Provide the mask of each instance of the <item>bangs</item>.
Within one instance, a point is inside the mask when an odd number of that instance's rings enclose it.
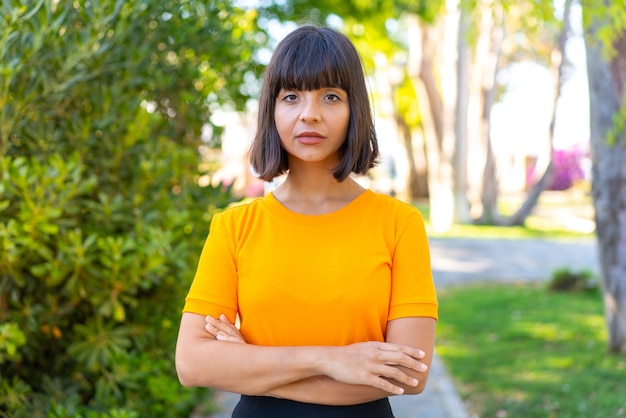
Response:
[[[285,51],[281,63],[273,74],[274,78],[270,82],[275,95],[280,89],[315,90],[325,87],[337,87],[348,91],[352,78],[348,71],[349,65],[337,49],[329,48],[327,40],[318,36],[305,36]]]

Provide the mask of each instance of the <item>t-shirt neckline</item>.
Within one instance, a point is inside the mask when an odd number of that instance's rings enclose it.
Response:
[[[313,225],[322,223],[324,224],[346,220],[351,218],[371,201],[375,198],[376,194],[369,189],[366,189],[350,202],[344,206],[334,211],[323,214],[304,214],[293,211],[289,209],[285,206],[274,196],[272,192],[268,193],[262,200],[265,207],[277,216],[287,221],[302,224],[309,224]]]

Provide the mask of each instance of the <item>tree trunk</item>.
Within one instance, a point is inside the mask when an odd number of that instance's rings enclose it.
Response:
[[[420,42],[409,42],[409,65],[408,74],[418,97],[425,132],[436,144],[437,152],[442,152],[443,146],[443,103],[437,85],[434,67],[434,61],[436,45],[431,34],[432,28],[427,27],[421,28],[417,16],[410,16],[407,20],[411,40],[414,38]]]
[[[400,113],[395,100],[393,102],[395,124],[400,142],[405,150],[407,163],[406,198],[412,199],[427,198],[429,193],[428,188],[428,177],[429,169],[426,144],[422,131],[419,138],[416,138],[415,132]],[[419,97],[420,92],[415,87],[415,81],[419,76],[422,58],[428,59],[430,57],[424,57],[422,43],[423,36],[417,15],[406,14],[405,19],[407,27],[408,38],[412,40],[409,44],[409,52],[405,70],[406,74],[418,97],[418,102],[427,100],[423,94]],[[392,88],[399,87],[392,83]],[[418,141],[420,146],[416,146]]]
[[[546,187],[552,177],[552,146],[550,153],[551,154],[549,162],[541,178],[536,182],[528,193],[524,202],[523,203],[514,214],[501,220],[499,225],[510,226],[519,226],[524,225],[526,219],[531,214],[532,210],[536,205],[542,192]]]
[[[481,198],[482,213],[476,222],[480,224],[489,225],[498,225],[501,221],[499,211],[497,207],[498,191],[498,187],[495,156],[494,156],[490,138],[488,135],[486,141],[486,153],[483,176]]]
[[[421,27],[417,17],[408,17],[407,23],[413,39],[418,38],[420,42],[409,42],[409,77],[417,94],[422,123],[423,136],[425,145],[428,170],[428,185],[430,208],[430,219],[433,229],[439,233],[448,230],[452,224],[453,212],[451,149],[448,142],[444,142],[444,105],[442,97],[437,86],[437,78],[434,71],[434,60],[437,47],[430,33],[439,28],[433,27]]]
[[[411,129],[403,118],[396,114],[396,125],[407,155],[408,165],[408,174],[407,187],[408,197],[412,199],[423,198],[428,197],[428,168],[425,159],[425,146],[416,151],[413,141],[413,137]],[[424,157],[418,161],[418,152],[423,153]]]
[[[469,171],[471,184],[477,184],[470,190],[479,189],[474,193],[470,193],[473,212],[480,214],[476,222],[482,224],[497,224],[501,218],[497,209],[498,189],[496,162],[491,143],[490,128],[491,113],[496,97],[496,78],[500,69],[501,46],[504,35],[504,17],[502,8],[495,4],[490,8],[482,6],[478,27],[479,34],[477,42],[473,67],[474,73],[471,78],[473,82],[470,91],[470,133],[469,142],[472,149],[476,150],[474,155],[470,154],[469,162],[474,164]],[[483,162],[482,176],[471,176],[476,171],[480,173],[480,166]]]
[[[454,123],[454,143],[453,168],[454,178],[453,182],[454,208],[454,222],[460,224],[469,223],[470,217],[468,194],[468,120],[470,69],[470,53],[466,38],[470,24],[469,12],[464,7],[460,7],[458,20],[456,76],[457,88],[457,93],[453,123]]]
[[[422,79],[429,95],[429,99],[434,99],[431,103],[431,108],[441,105],[439,114],[433,113],[433,120],[441,125],[436,127],[437,133],[441,135],[437,138],[438,146],[437,161],[429,161],[430,175],[429,179],[430,205],[430,218],[433,229],[438,232],[443,232],[450,229],[456,217],[455,213],[460,205],[456,202],[454,170],[455,140],[457,132],[457,104],[459,96],[459,75],[457,65],[459,61],[459,53],[458,42],[460,23],[460,14],[457,2],[453,1],[448,3],[448,9],[443,20],[443,28],[444,28],[441,59],[442,59],[441,94],[438,89],[432,90],[434,80],[428,80]],[[420,75],[432,75],[421,71]],[[437,115],[440,119],[434,119]]]
[[[626,355],[626,133],[623,129],[615,133],[613,120],[625,103],[623,86],[626,79],[626,33],[614,44],[618,53],[609,61],[603,54],[596,32],[601,23],[596,21],[586,28],[585,40],[594,39],[586,43],[587,53],[587,66],[589,79],[592,165],[592,192],[595,210],[596,230],[599,247],[600,266],[605,313],[609,336],[609,351]],[[617,139],[614,143],[609,143],[608,137],[611,130]]]

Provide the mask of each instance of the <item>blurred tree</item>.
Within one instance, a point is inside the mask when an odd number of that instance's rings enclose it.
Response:
[[[421,39],[420,43],[409,44],[410,62],[415,63],[409,70],[410,78],[418,94],[422,126],[429,143],[429,173],[431,221],[435,230],[445,231],[453,222],[462,223],[474,222],[470,217],[470,205],[483,208],[478,222],[502,224],[523,224],[535,204],[546,180],[542,179],[527,197],[525,202],[513,216],[503,219],[497,211],[498,184],[495,160],[491,147],[491,110],[498,97],[498,77],[501,70],[516,62],[528,60],[543,63],[560,76],[559,61],[551,62],[551,56],[559,57],[557,38],[559,23],[556,18],[552,1],[529,2],[514,0],[487,1],[463,0],[456,2],[446,2],[446,9],[439,8],[430,21],[411,19],[412,32],[419,33],[412,40]],[[560,93],[560,80],[556,78],[556,98]],[[484,162],[483,170],[477,170],[479,162]],[[475,171],[482,171],[480,176],[471,176]],[[549,178],[549,163],[544,178]],[[482,191],[472,195],[472,188]],[[483,149],[483,155],[475,151]]]
[[[440,10],[433,24],[412,20],[415,33],[421,33],[421,44],[409,50],[416,57],[408,61],[417,63],[418,72],[411,72],[413,84],[423,98],[420,109],[427,138],[436,138],[428,148],[437,150],[429,160],[431,212],[439,219],[430,216],[435,230],[446,230],[453,222],[462,223],[471,222],[469,206],[483,208],[477,222],[501,224],[523,224],[535,204],[549,174],[550,163],[543,178],[529,194],[524,203],[513,216],[504,219],[497,210],[498,185],[495,161],[491,146],[491,110],[499,95],[497,79],[501,70],[517,62],[529,60],[544,63],[560,76],[559,60],[552,62],[550,57],[559,57],[557,38],[559,23],[556,18],[552,1],[527,2],[515,0],[485,1],[464,0],[457,2],[446,2],[446,10]],[[560,79],[556,78],[556,98],[560,93]],[[483,161],[483,170],[477,169]],[[474,194],[472,189],[482,191]],[[477,150],[483,150],[482,156]],[[479,176],[471,174],[481,172]],[[438,48],[439,54],[433,53]]]
[[[589,81],[592,158],[592,192],[595,210],[596,230],[598,240],[604,305],[609,334],[608,344],[610,352],[626,354],[626,95],[626,6],[623,1],[586,0],[582,2],[586,33],[587,61]]]
[[[482,177],[481,206],[483,211],[476,222],[485,224],[508,225],[523,225],[537,202],[541,193],[550,182],[552,173],[553,141],[557,107],[564,81],[564,75],[568,62],[565,45],[571,32],[570,17],[572,0],[564,0],[562,20],[557,20],[552,0],[531,3],[512,1],[495,2],[489,6],[481,5],[478,31],[477,54],[474,66],[483,67],[481,79],[476,81],[478,94],[472,96],[477,99],[475,117],[471,121],[475,122],[479,120],[480,124],[473,129],[479,147],[485,151],[484,170]],[[497,209],[498,193],[497,170],[490,137],[490,125],[491,111],[498,93],[496,78],[501,70],[519,61],[529,61],[541,63],[547,67],[553,76],[555,86],[550,127],[546,136],[548,140],[545,155],[544,171],[540,178],[533,186],[520,206],[512,215],[505,217]],[[508,49],[505,54],[503,48]]]
[[[234,7],[229,1],[166,0],[4,1],[0,5],[0,325],[0,415],[14,417],[139,417],[187,417],[198,402],[199,391],[183,389],[175,376],[173,364],[176,323],[212,213],[234,201],[229,189],[218,186],[199,187],[198,177],[211,173],[209,163],[202,160],[200,151],[220,142],[201,139],[202,128],[222,106],[243,110],[249,97],[255,95],[254,81],[260,68],[253,55],[268,37],[256,26],[257,12]]]

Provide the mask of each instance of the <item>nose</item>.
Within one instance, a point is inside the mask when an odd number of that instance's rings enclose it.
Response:
[[[302,106],[300,116],[300,120],[304,122],[319,121],[321,117],[319,106],[316,100],[311,97],[309,97],[302,101]]]

